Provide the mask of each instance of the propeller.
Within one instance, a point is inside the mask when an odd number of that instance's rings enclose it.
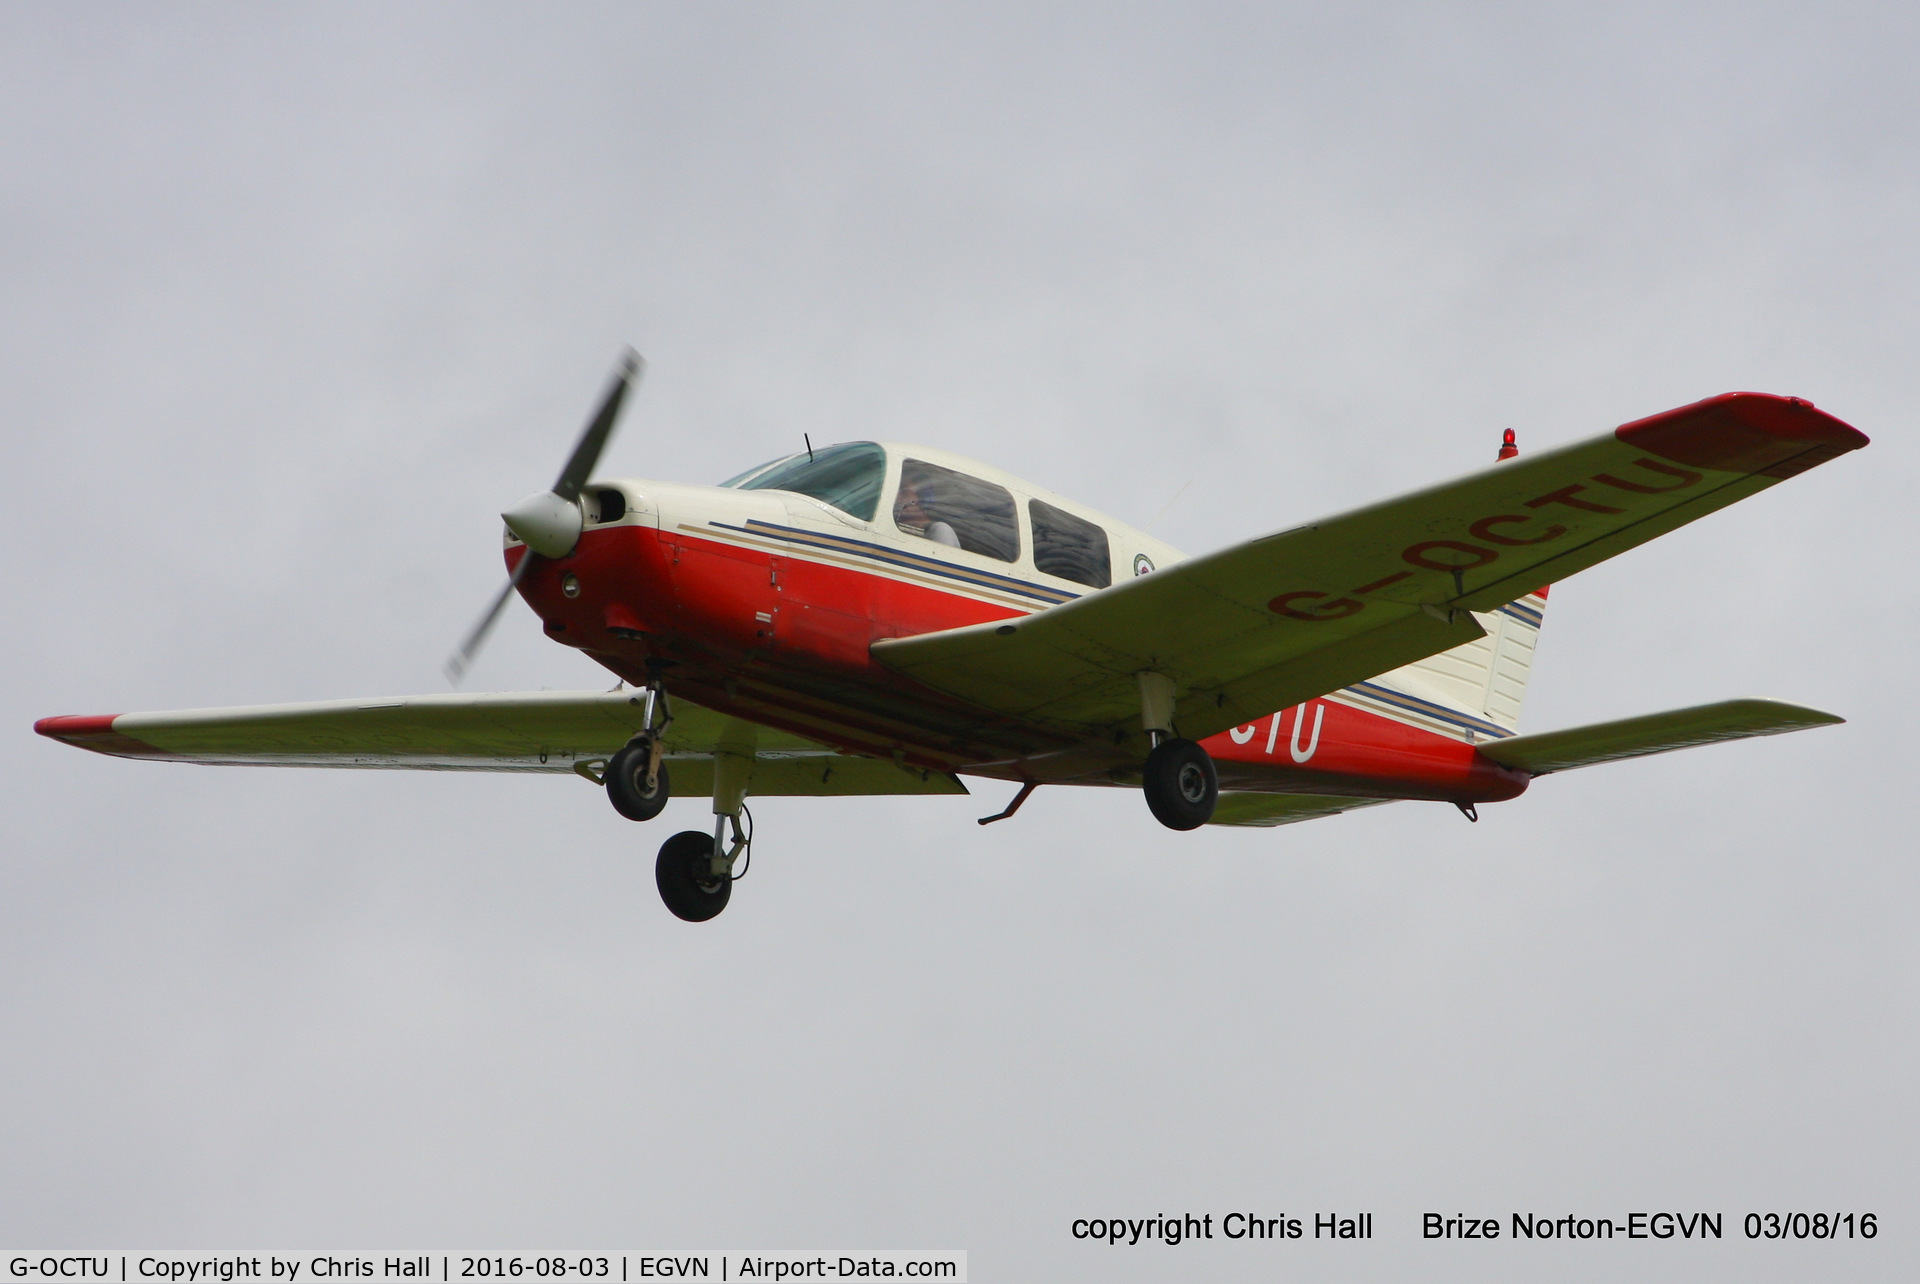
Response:
[[[630,347],[625,349],[599,404],[552,488],[529,496],[501,514],[508,529],[523,542],[527,550],[514,569],[507,582],[444,667],[450,682],[458,685],[507,602],[538,557],[555,558],[565,557],[577,545],[585,520],[579,497],[616,425],[627,394],[643,373],[644,360]]]

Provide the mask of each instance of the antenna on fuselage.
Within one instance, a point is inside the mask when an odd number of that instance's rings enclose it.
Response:
[[[814,453],[810,441],[810,437],[807,433],[803,432],[803,442],[805,443],[810,463],[814,461]]]
[[[1143,530],[1149,533],[1167,514],[1191,486],[1196,478],[1190,478],[1175,494]]]

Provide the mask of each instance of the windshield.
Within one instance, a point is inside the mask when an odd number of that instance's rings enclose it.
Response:
[[[717,484],[723,488],[741,488],[744,483],[751,478],[795,457],[790,455],[757,465]]]
[[[723,484],[738,489],[791,491],[817,499],[864,521],[873,520],[884,481],[886,461],[883,449],[875,443],[859,442],[823,448],[808,455],[796,455],[745,473]]]

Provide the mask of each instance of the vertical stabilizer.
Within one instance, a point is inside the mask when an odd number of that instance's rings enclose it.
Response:
[[[1473,614],[1487,636],[1377,677],[1366,685],[1384,687],[1472,715],[1456,725],[1470,732],[1475,722],[1490,723],[1474,739],[1516,732],[1534,652],[1547,601],[1544,587],[1492,612]]]
[[[1545,586],[1491,612],[1473,612],[1486,635],[1482,638],[1390,672],[1341,693],[1364,707],[1429,728],[1475,741],[1515,734],[1549,591]],[[1502,461],[1518,456],[1514,430],[1506,429],[1497,458]],[[1413,699],[1381,699],[1382,690]],[[1449,716],[1446,710],[1456,711],[1465,717]]]

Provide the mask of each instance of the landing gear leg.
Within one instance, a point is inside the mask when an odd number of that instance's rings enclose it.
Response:
[[[692,830],[673,835],[661,848],[656,861],[656,883],[664,903],[673,914],[686,921],[701,922],[717,916],[729,902],[732,883],[744,874],[751,853],[752,823],[745,801],[754,762],[752,743],[742,735],[734,735],[714,757],[714,829],[712,835]]]
[[[673,721],[659,677],[655,672],[644,691],[643,730],[607,762],[605,785],[610,802],[619,813],[634,821],[647,821],[660,813],[671,795],[667,768],[663,761],[664,733]]]
[[[1174,683],[1166,675],[1144,670],[1137,674],[1142,698],[1142,722],[1154,746],[1144,763],[1142,786],[1149,808],[1161,823],[1176,830],[1191,830],[1209,822],[1219,799],[1217,773],[1209,755],[1198,743],[1173,735],[1172,719],[1175,703]]]

